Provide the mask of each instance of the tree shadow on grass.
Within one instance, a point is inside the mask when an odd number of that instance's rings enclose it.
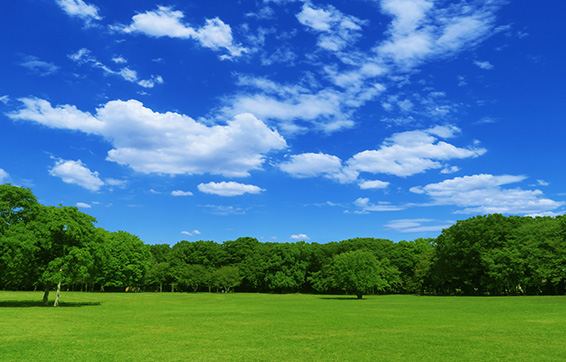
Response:
[[[53,301],[45,305],[40,301],[29,301],[31,300],[21,301],[12,300],[8,301],[0,301],[0,308],[18,308],[41,307],[53,307]],[[99,302],[60,302],[58,307],[77,307],[94,306],[98,306],[102,304]]]
[[[344,300],[342,301],[349,300],[366,300],[364,299],[359,299],[355,296],[345,296],[343,297],[321,297],[318,299],[329,300]]]

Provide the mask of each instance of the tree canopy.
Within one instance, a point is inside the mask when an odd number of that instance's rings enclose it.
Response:
[[[94,226],[97,220],[74,207],[40,205],[30,189],[5,184],[0,186],[0,289],[25,290],[43,289],[46,302],[51,290],[118,291],[131,290],[197,292],[206,291],[292,293],[345,293],[359,296],[377,293],[407,293],[449,295],[487,295],[564,294],[566,277],[566,216],[550,217],[521,217],[496,214],[477,216],[461,221],[443,230],[437,238],[395,242],[376,238],[357,238],[323,244],[302,242],[288,243],[264,243],[248,236],[219,243],[212,241],[180,241],[174,244],[147,245],[138,237],[125,231],[110,232]]]

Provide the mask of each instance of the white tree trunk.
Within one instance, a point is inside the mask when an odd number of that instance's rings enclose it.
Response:
[[[57,285],[57,289],[55,301],[54,303],[54,307],[57,307],[59,304],[59,300],[61,285],[61,281],[59,281],[59,283]]]

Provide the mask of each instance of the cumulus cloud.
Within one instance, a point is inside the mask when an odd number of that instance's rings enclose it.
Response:
[[[252,185],[239,183],[231,181],[232,182],[219,182],[221,183],[212,182],[204,184],[204,183],[198,184],[198,190],[204,193],[213,194],[221,196],[237,196],[242,195],[246,193],[255,194],[265,191],[258,186]]]
[[[348,177],[343,173],[341,160],[338,157],[321,153],[305,153],[298,155],[293,155],[288,162],[280,164],[279,168],[283,171],[295,177],[300,178],[324,176],[328,178],[340,180],[347,180]]]
[[[240,56],[248,50],[234,42],[231,27],[218,18],[208,19],[205,20],[205,25],[200,28],[194,28],[187,24],[183,23],[184,13],[165,6],[159,6],[157,10],[137,14],[132,17],[132,23],[127,26],[117,26],[113,28],[126,33],[141,33],[153,37],[166,37],[197,40],[202,46],[214,50],[224,50],[228,54],[221,55],[220,59],[229,59]]]
[[[94,20],[101,20],[102,18],[97,11],[99,10],[95,5],[85,3],[83,0],[56,0],[57,3],[66,14],[72,17],[77,17],[83,20],[88,25]]]
[[[268,152],[282,149],[287,146],[283,137],[250,114],[239,114],[224,124],[208,126],[185,115],[172,112],[162,113],[154,112],[136,100],[123,101],[119,100],[109,102],[97,109],[95,115],[78,110],[75,106],[67,105],[53,106],[45,100],[34,98],[23,98],[23,108],[8,115],[11,119],[33,121],[53,128],[70,129],[100,135],[110,142],[114,148],[108,152],[107,160],[131,167],[136,171],[144,173],[179,174],[218,174],[230,177],[247,177],[251,170],[260,169]]]
[[[307,241],[311,239],[305,234],[297,234],[295,235],[291,235],[290,238],[291,240],[298,241]]]
[[[387,188],[390,182],[386,182],[378,180],[374,180],[370,181],[361,181],[358,186],[362,189],[380,189]]]
[[[527,178],[523,176],[506,175],[496,176],[488,174],[480,174],[470,176],[458,177],[437,183],[410,188],[410,192],[426,195],[433,199],[433,205],[453,205],[464,208],[456,212],[465,214],[486,213],[535,214],[554,210],[566,203],[545,198],[541,190],[524,190],[520,188],[503,188],[502,186],[523,181]]]
[[[99,178],[99,174],[88,169],[81,161],[65,160],[59,159],[53,167],[49,171],[50,175],[61,178],[63,182],[70,184],[75,184],[91,191],[97,191],[104,185],[104,181]]]
[[[451,173],[459,170],[457,166],[450,166],[446,162],[450,160],[478,157],[487,151],[482,148],[460,148],[439,139],[454,138],[460,131],[456,126],[437,126],[427,129],[403,132],[394,134],[383,142],[379,149],[362,151],[356,154],[344,163],[336,156],[320,153],[307,153],[291,156],[290,160],[279,165],[280,170],[300,178],[323,176],[344,183],[357,181],[361,173],[388,174],[403,177],[411,176],[432,169],[441,169],[441,173]],[[388,182],[360,180],[359,184],[362,189],[379,188],[384,188],[388,186]]]
[[[357,172],[380,173],[389,174],[404,177],[424,172],[430,169],[441,169],[446,167],[444,162],[453,159],[462,159],[480,156],[487,151],[482,148],[460,148],[439,139],[442,138],[450,138],[460,131],[456,127],[448,126],[438,126],[429,129],[403,132],[395,134],[386,140],[379,149],[363,151],[353,156],[347,163],[347,167]]]
[[[192,196],[193,194],[193,193],[189,191],[175,190],[176,191],[172,191],[171,194],[173,196]]]

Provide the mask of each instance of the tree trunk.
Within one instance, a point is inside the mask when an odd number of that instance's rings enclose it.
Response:
[[[357,295],[357,299],[362,299],[363,295],[364,294],[359,293],[357,294],[355,295]]]
[[[43,304],[47,306],[48,300],[50,289],[51,288],[47,287],[46,286],[43,298]]]
[[[163,284],[164,283],[160,282],[159,292],[162,293],[163,289]]]
[[[59,281],[57,285],[56,300],[55,298],[54,307],[60,306],[59,305],[59,300],[61,285],[61,281]]]

